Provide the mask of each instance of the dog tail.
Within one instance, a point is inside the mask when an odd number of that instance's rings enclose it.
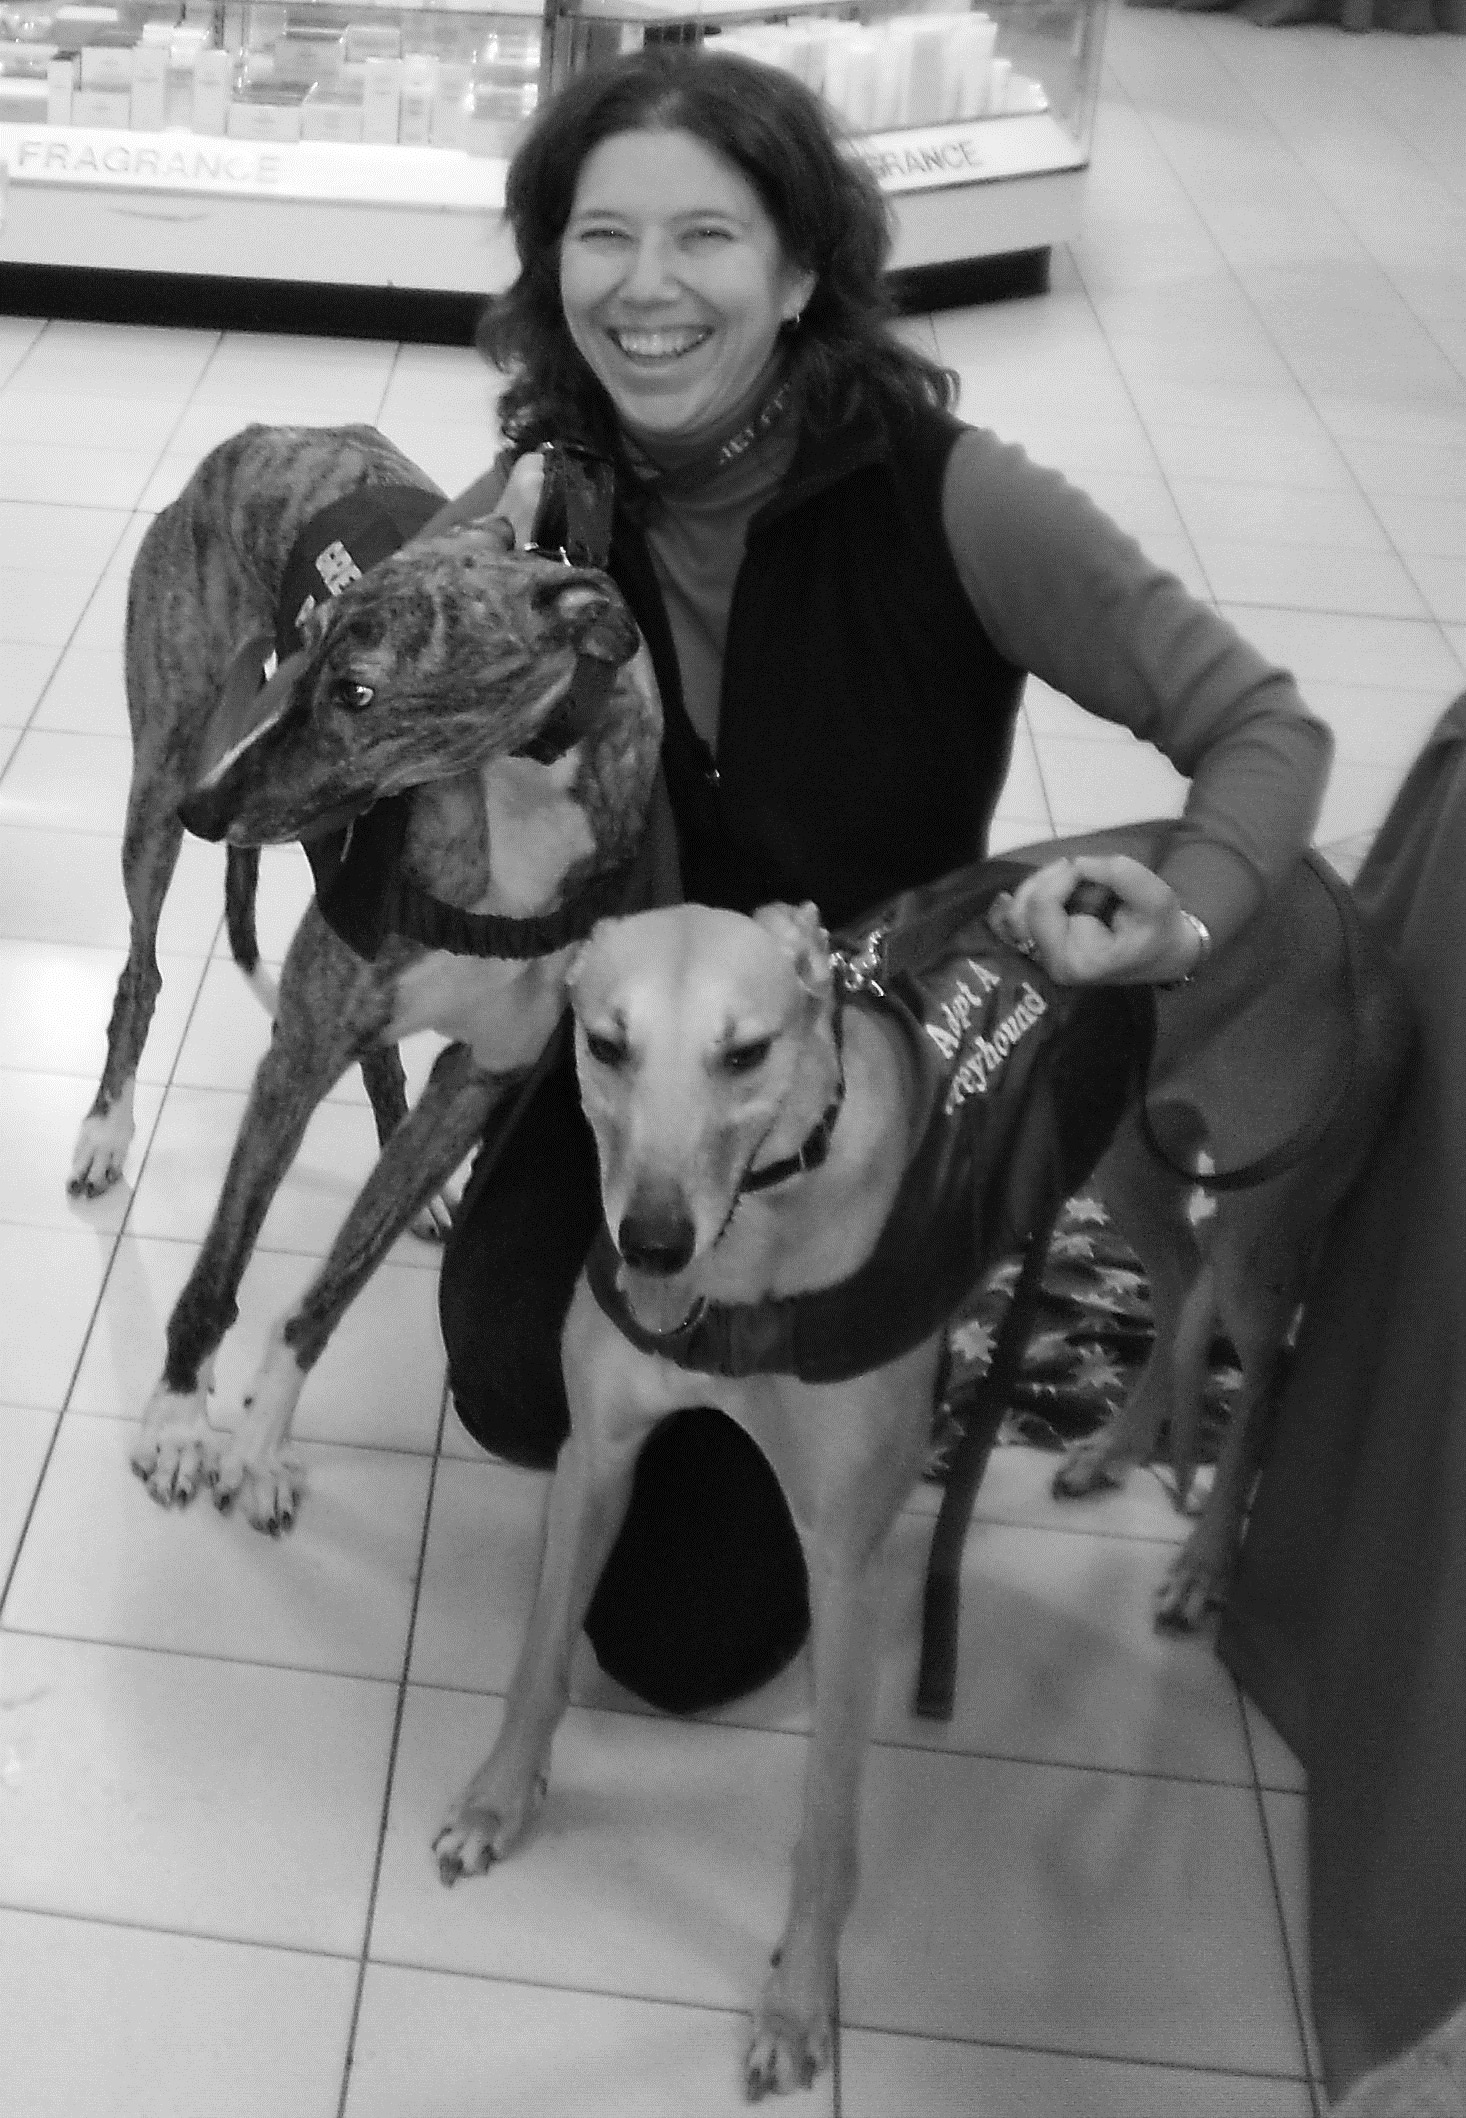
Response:
[[[255,917],[255,906],[259,867],[258,848],[238,848],[230,846],[226,854],[225,908],[226,929],[232,956],[270,1015],[275,1016],[278,996],[276,984],[260,963]]]

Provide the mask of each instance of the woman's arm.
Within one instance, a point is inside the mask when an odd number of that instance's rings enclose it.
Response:
[[[1202,919],[1218,946],[1243,925],[1268,889],[1310,842],[1333,747],[1329,729],[1305,709],[1290,675],[1268,663],[1222,618],[1144,556],[1139,546],[1061,475],[1033,465],[1021,449],[972,429],[953,448],[943,492],[943,521],[959,576],[981,622],[999,653],[1097,715],[1126,727],[1161,751],[1191,781],[1181,829],[1161,869],[1180,906]]]
[[[448,502],[428,521],[418,536],[427,538],[498,513],[514,523],[517,543],[522,546],[528,542],[543,480],[543,458],[535,451],[515,460],[506,449],[501,449],[490,468],[453,500]]]

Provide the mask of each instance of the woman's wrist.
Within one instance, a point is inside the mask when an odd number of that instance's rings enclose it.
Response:
[[[1168,979],[1157,982],[1162,990],[1180,987],[1191,983],[1212,952],[1213,943],[1210,929],[1198,915],[1178,906],[1176,916],[1178,931],[1178,950],[1181,960],[1179,969]]]

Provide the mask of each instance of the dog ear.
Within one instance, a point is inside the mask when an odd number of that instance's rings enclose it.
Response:
[[[791,955],[799,981],[812,996],[821,1001],[827,996],[832,982],[829,937],[821,921],[818,906],[808,901],[796,907],[781,903],[772,903],[759,908],[753,915],[754,921],[774,938]]]
[[[587,955],[599,935],[612,924],[611,920],[603,918],[595,921],[588,935],[579,943],[574,946],[567,957],[563,977],[564,990],[573,1003],[576,986]]]

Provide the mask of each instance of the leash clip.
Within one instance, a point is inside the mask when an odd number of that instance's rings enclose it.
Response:
[[[879,998],[885,998],[885,988],[880,978],[885,930],[879,927],[873,930],[857,953],[844,949],[831,949],[830,964],[840,990],[847,997],[860,992],[868,992]]]

